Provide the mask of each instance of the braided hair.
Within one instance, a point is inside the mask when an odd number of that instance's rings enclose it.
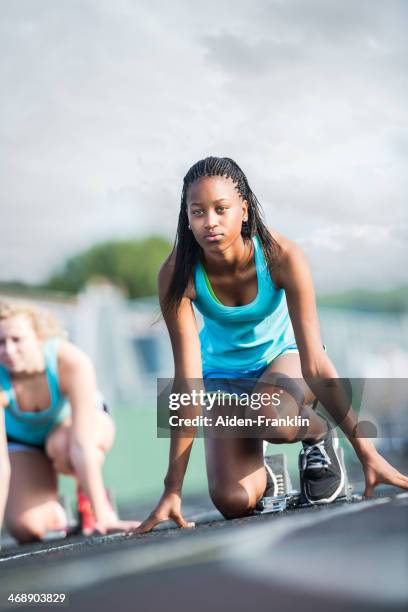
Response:
[[[171,308],[178,307],[197,264],[202,258],[202,251],[193,234],[188,228],[187,203],[187,190],[193,182],[201,178],[215,176],[231,178],[242,200],[246,201],[248,206],[248,221],[242,223],[241,235],[245,240],[255,235],[259,237],[269,269],[273,269],[277,264],[280,247],[270,234],[263,220],[263,214],[262,207],[251,189],[244,173],[235,161],[230,158],[207,157],[195,163],[188,171],[184,178],[176,237],[172,252],[176,254],[174,271],[164,300],[163,309],[167,313]]]

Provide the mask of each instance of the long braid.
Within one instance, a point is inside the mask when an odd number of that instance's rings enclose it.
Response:
[[[190,185],[198,179],[211,176],[222,176],[232,179],[239,194],[248,203],[248,221],[242,224],[241,233],[244,239],[257,235],[260,240],[269,269],[273,269],[277,264],[279,252],[279,245],[272,237],[264,222],[262,207],[250,187],[247,178],[237,163],[230,158],[208,157],[194,164],[189,170],[184,178],[176,237],[172,253],[176,252],[175,267],[164,302],[164,310],[167,311],[174,307],[178,307],[198,262],[202,257],[202,250],[196,241],[193,234],[188,228],[187,203],[187,191]]]

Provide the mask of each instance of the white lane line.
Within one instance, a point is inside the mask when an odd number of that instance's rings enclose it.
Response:
[[[45,555],[51,552],[62,551],[69,549],[74,550],[88,544],[91,540],[82,540],[79,542],[72,542],[68,544],[62,544],[52,547],[43,548],[33,551],[28,551],[23,553],[19,553],[6,557],[0,558],[0,563],[4,563],[12,560],[41,555]],[[189,520],[194,522],[198,525],[225,520],[217,510],[204,512],[191,516]],[[125,537],[123,533],[119,533],[106,536],[99,536],[96,541],[99,544],[106,542],[111,542],[114,540],[119,540]],[[175,529],[175,523],[172,521],[165,521],[154,528],[154,532],[171,529],[171,528]],[[4,549],[3,552],[6,553],[8,549]]]
[[[232,528],[226,533],[217,532],[210,536],[208,532],[192,537],[178,539],[171,542],[156,542],[150,546],[146,545],[141,548],[128,548],[107,553],[101,548],[101,554],[88,559],[63,560],[52,568],[47,564],[43,571],[38,565],[33,565],[24,580],[24,592],[46,592],[50,590],[70,593],[93,586],[99,583],[117,578],[148,571],[170,568],[207,560],[225,560],[228,568],[233,558],[242,565],[248,554],[258,551],[260,555],[266,547],[281,541],[285,536],[297,530],[338,516],[350,514],[372,507],[388,503],[389,497],[372,500],[361,502],[351,507],[343,507],[325,512],[316,512],[316,516],[300,517],[295,515],[285,516],[275,521],[271,520],[261,525],[248,525],[243,531],[242,527]],[[21,588],[21,577],[12,575],[8,577],[7,593]]]
[[[84,540],[77,542],[72,542],[68,544],[60,544],[56,546],[43,548],[37,550],[20,553],[6,557],[0,558],[0,563],[5,563],[26,557],[43,556],[51,552],[62,552],[65,550],[73,550],[87,546],[93,542],[100,544],[106,541],[109,542],[119,539],[123,539],[124,537],[123,533],[118,533],[116,534],[112,534],[108,536],[101,536]],[[2,551],[6,553],[6,550]]]

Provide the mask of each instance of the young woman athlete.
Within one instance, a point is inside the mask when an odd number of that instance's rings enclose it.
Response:
[[[65,339],[54,317],[33,307],[4,302],[0,302],[0,527],[4,516],[9,530],[20,543],[40,539],[50,530],[63,530],[67,528],[67,516],[58,501],[57,473],[75,476],[80,487],[78,498],[80,512],[84,515],[85,522],[82,526],[85,533],[96,531],[104,533],[135,528],[141,523],[120,521],[108,501],[102,480],[101,467],[106,454],[112,446],[115,434],[113,421],[97,393],[94,369],[89,357]]]
[[[255,379],[254,392],[260,389],[272,396],[278,387],[270,382],[274,375],[285,381],[279,413],[272,403],[262,409],[266,417],[301,415],[309,420],[307,431],[297,427],[279,427],[267,440],[290,443],[301,440],[300,473],[302,492],[311,503],[329,503],[339,495],[345,481],[337,450],[338,443],[326,421],[311,409],[311,401],[317,397],[332,414],[351,442],[362,464],[366,481],[365,496],[370,496],[376,484],[385,483],[408,488],[408,478],[400,473],[378,454],[372,442],[356,435],[356,417],[351,409],[344,410],[344,397],[338,390],[320,382],[337,379],[338,375],[322,344],[311,276],[305,256],[299,246],[288,238],[264,225],[259,204],[239,166],[229,158],[208,157],[192,166],[184,179],[175,247],[161,268],[158,281],[160,302],[172,343],[175,367],[174,390],[188,390],[192,380],[202,379],[206,388],[214,390],[211,380],[218,386],[222,379]],[[247,515],[266,491],[267,475],[264,465],[262,438],[205,438],[207,472],[210,497],[226,518]],[[181,491],[195,432],[193,426],[181,436],[172,430],[168,471],[164,483],[164,492],[157,506],[139,528],[140,532],[149,531],[159,522],[172,518],[180,527],[189,527],[181,512]],[[199,335],[192,304],[203,314],[204,326]]]

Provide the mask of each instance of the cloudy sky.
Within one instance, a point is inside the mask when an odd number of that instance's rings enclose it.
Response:
[[[381,289],[407,282],[406,262],[408,231],[407,199],[408,189],[407,44],[408,3],[403,0],[214,0],[204,2],[147,0],[3,0],[0,5],[0,74],[2,86],[0,118],[1,196],[0,280],[17,279],[37,282],[59,267],[68,256],[97,241],[112,237],[142,236],[154,232],[173,239],[179,204],[182,178],[190,165],[208,154],[232,156],[241,165],[264,208],[269,225],[301,243],[309,258],[318,291],[331,291],[353,287]]]

